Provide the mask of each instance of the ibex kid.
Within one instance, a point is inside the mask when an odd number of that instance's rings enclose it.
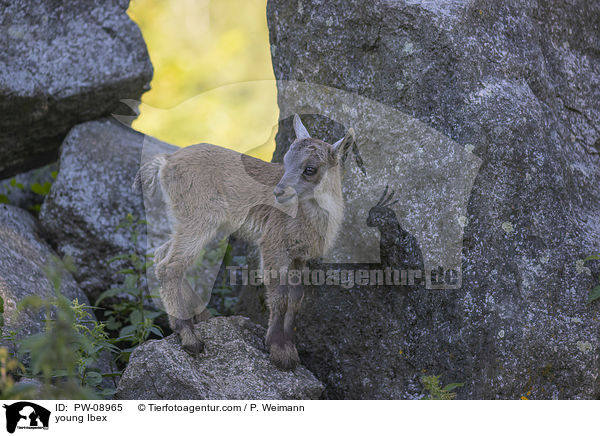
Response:
[[[261,256],[261,267],[264,271],[301,270],[309,259],[323,256],[333,244],[343,218],[343,200],[341,188],[342,159],[354,139],[354,132],[350,128],[345,136],[333,145],[311,138],[297,114],[294,120],[295,140],[284,157],[283,164],[265,162],[234,151],[209,144],[200,144],[184,148],[172,154],[158,155],[141,167],[134,184],[153,190],[158,184],[163,192],[173,224],[171,239],[155,252],[156,274],[161,284],[161,297],[169,318],[171,327],[179,334],[183,348],[191,354],[201,353],[204,346],[194,329],[195,308],[202,306],[184,277],[186,271],[206,244],[220,231],[231,233],[238,230],[244,236],[258,244]],[[266,342],[272,362],[282,369],[293,369],[300,362],[294,342],[294,321],[303,293],[302,284],[290,284],[284,272],[284,280],[265,280],[268,307],[270,312]]]

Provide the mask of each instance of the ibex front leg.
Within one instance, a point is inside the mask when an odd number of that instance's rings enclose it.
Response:
[[[302,283],[298,285],[288,285],[288,294],[287,307],[284,319],[284,331],[283,329],[285,346],[288,351],[292,364],[292,368],[296,366],[299,362],[299,358],[295,343],[295,318],[300,306],[303,295],[303,288]]]
[[[269,349],[271,361],[280,368],[286,370],[294,369],[299,364],[299,357],[294,342],[294,321],[295,315],[299,307],[303,292],[303,288],[301,284],[291,285],[286,274],[281,283],[279,277],[275,283],[267,284],[267,300],[270,312],[269,322],[269,326],[266,339],[266,344]]]

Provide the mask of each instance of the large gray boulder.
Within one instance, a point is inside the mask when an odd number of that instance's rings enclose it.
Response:
[[[43,0],[0,1],[0,113],[0,180],[56,160],[60,143],[70,128],[77,123],[107,115],[117,110],[121,99],[138,99],[144,91],[148,90],[153,71],[142,35],[136,24],[127,15],[128,0],[96,0],[69,3]]]
[[[4,317],[5,323],[1,330],[8,338],[13,330],[17,339],[25,337],[43,331],[45,324],[45,314],[43,310],[39,312],[29,309],[18,312],[17,307],[20,301],[27,296],[37,296],[50,299],[55,297],[53,286],[43,269],[49,266],[50,259],[55,253],[43,238],[43,233],[34,217],[24,210],[8,205],[0,205],[0,294],[4,301]],[[71,275],[65,272],[62,278],[60,292],[70,300],[78,299],[79,303],[89,304],[88,300]],[[13,348],[14,342],[3,340],[1,345]]]
[[[94,299],[103,291],[118,283],[124,278],[115,273],[123,266],[116,263],[108,263],[111,258],[118,255],[132,253],[146,254],[146,225],[139,225],[137,229],[123,225],[129,213],[135,217],[135,221],[143,220],[145,216],[142,194],[133,189],[132,185],[144,153],[149,155],[172,152],[178,148],[146,136],[109,118],[77,125],[69,132],[61,148],[58,176],[41,208],[40,221],[49,239],[55,246],[59,254],[72,256],[78,268],[75,278],[90,298]],[[161,217],[152,221],[158,225],[157,232],[165,238],[169,236],[169,227],[164,210],[159,210]],[[136,230],[140,233],[135,244],[133,234]]]
[[[356,286],[349,290],[334,286],[308,290],[298,324],[300,360],[325,383],[328,398],[416,398],[422,389],[418,379],[423,372],[442,375],[444,381],[466,383],[457,391],[460,398],[517,398],[530,392],[531,398],[596,398],[600,393],[599,377],[600,359],[600,309],[597,303],[587,304],[587,295],[597,276],[599,265],[580,260],[600,250],[600,130],[600,65],[599,40],[600,4],[583,0],[567,3],[544,1],[351,1],[269,0],[267,9],[273,65],[279,88],[279,104],[284,118],[277,137],[276,160],[281,158],[292,138],[289,116],[293,112],[318,114],[302,118],[313,136],[333,140],[355,121],[365,133],[377,132],[377,119],[362,111],[365,97],[413,119],[449,138],[434,145],[454,159],[459,147],[481,159],[471,189],[464,189],[466,211],[447,223],[461,223],[459,255],[462,282],[457,289],[440,289]],[[360,152],[367,163],[367,175],[358,182],[355,169],[348,171],[345,183],[357,189],[376,203],[372,188],[391,184],[403,201],[396,206],[396,222],[380,228],[387,253],[401,253],[403,248],[387,236],[399,226],[420,231],[424,219],[436,224],[438,217],[411,213],[429,210],[423,204],[444,204],[446,196],[427,196],[427,189],[419,191],[411,204],[402,187],[412,186],[411,172],[396,166],[406,146],[403,140],[383,146],[357,130]],[[447,184],[452,178],[432,165],[413,175],[419,179],[463,189],[469,184]],[[336,106],[335,91],[301,92],[301,86],[288,81],[322,85],[361,96],[355,100],[345,98]],[[343,228],[344,240],[371,231],[365,221],[356,220]],[[435,136],[424,130],[423,150],[431,145]],[[394,129],[393,124],[381,123],[380,130]],[[345,195],[354,200],[358,194],[346,190]],[[381,265],[395,264],[389,259],[381,258]],[[447,194],[451,199],[458,193],[451,189]]]
[[[135,349],[120,381],[115,398],[120,399],[151,400],[207,400],[222,399],[251,400],[318,399],[323,391],[323,385],[304,367],[299,367],[293,372],[281,371],[271,363],[263,344],[265,329],[242,317],[216,317],[196,325],[198,332],[205,341],[206,346],[203,354],[192,358],[181,347],[175,335],[162,340],[150,340]]]

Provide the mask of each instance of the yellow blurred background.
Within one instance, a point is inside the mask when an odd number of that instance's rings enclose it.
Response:
[[[206,142],[234,149],[270,161],[275,147],[274,137],[279,113],[276,100],[276,87],[272,68],[266,18],[266,0],[132,0],[127,13],[139,25],[148,48],[154,71],[151,90],[143,95],[139,118],[132,123],[135,129],[164,141],[180,146]]]

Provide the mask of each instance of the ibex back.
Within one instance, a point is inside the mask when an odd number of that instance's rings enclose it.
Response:
[[[197,307],[203,307],[184,277],[186,269],[193,263],[206,244],[220,231],[231,233],[236,231],[258,244],[261,255],[261,269],[265,271],[284,271],[283,277],[265,283],[270,314],[266,341],[272,362],[284,369],[293,369],[300,362],[294,343],[294,319],[303,294],[302,284],[289,284],[286,271],[304,269],[307,260],[324,255],[333,243],[343,218],[343,200],[341,188],[342,158],[355,137],[351,128],[344,137],[333,145],[311,138],[299,117],[294,115],[294,126],[296,137],[285,156],[283,164],[265,162],[230,150],[208,144],[193,145],[168,155],[159,155],[141,167],[136,178],[136,185],[153,191],[158,185],[162,189],[173,224],[171,239],[155,252],[156,274],[161,284],[161,296],[172,328],[179,334],[183,348],[191,354],[203,352],[203,343],[195,331],[193,323]]]

